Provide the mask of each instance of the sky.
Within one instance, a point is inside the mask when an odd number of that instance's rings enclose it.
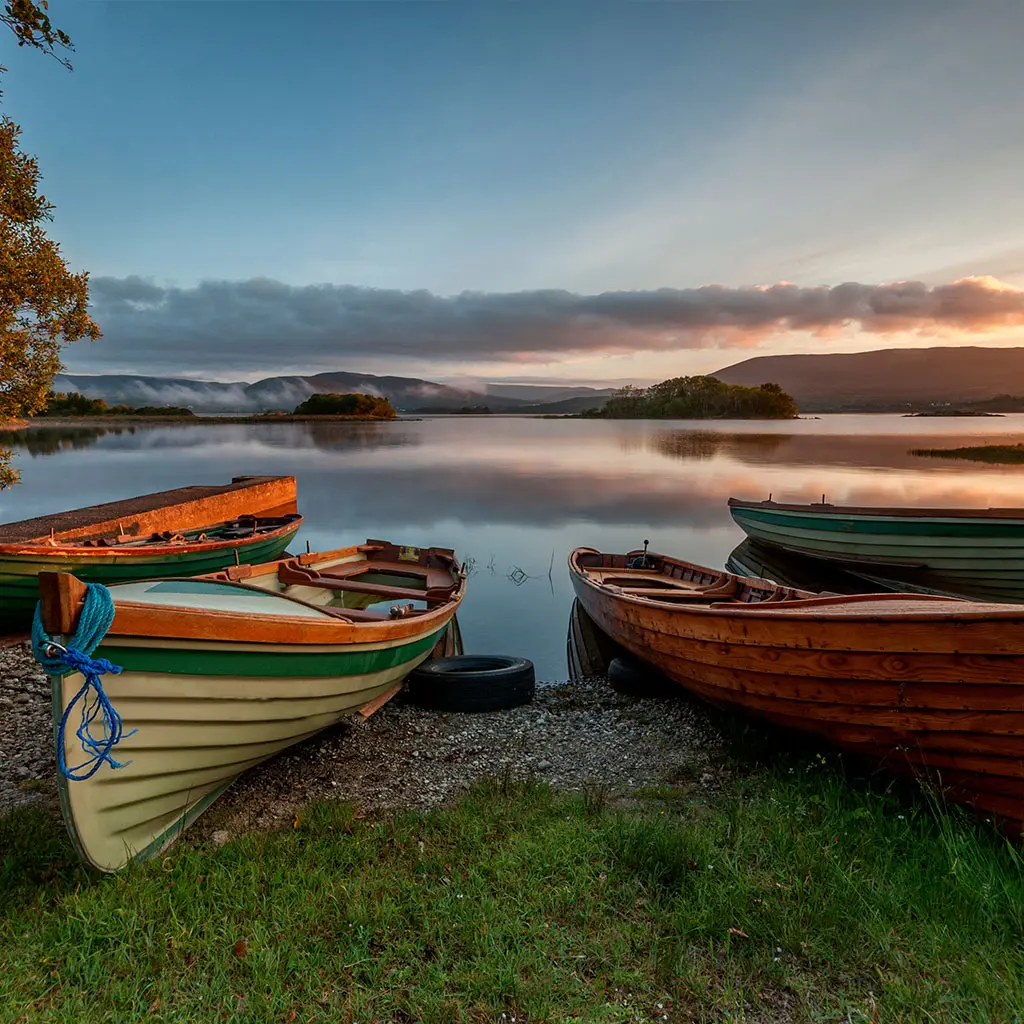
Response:
[[[456,380],[648,381],[716,369],[754,355],[948,344],[1013,345],[1024,340],[1024,61],[1024,5],[1018,1],[849,3],[366,3],[151,0],[50,0],[50,16],[74,39],[73,71],[0,37],[0,111],[23,126],[22,146],[39,158],[44,190],[57,209],[51,229],[73,269],[89,270],[94,312],[105,338],[66,349],[67,369],[239,380],[283,373],[347,370]]]

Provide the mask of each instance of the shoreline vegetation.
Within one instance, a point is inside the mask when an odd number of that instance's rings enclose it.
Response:
[[[745,769],[718,793],[701,797],[687,784],[653,787],[624,799],[598,784],[578,795],[498,775],[441,809],[367,814],[351,803],[315,803],[300,809],[287,829],[246,833],[223,844],[186,835],[168,855],[111,878],[99,878],[78,867],[59,822],[40,808],[16,808],[0,819],[0,959],[0,1018],[26,1020],[35,1013],[85,1024],[113,1019],[338,1021],[652,1021],[681,1024],[699,1019],[845,1021],[1017,1020],[1024,1016],[1024,888],[1020,854],[988,829],[915,794],[873,787],[832,756],[775,753]]]
[[[33,429],[44,429],[49,427],[176,424],[195,425],[279,422],[362,421],[392,420],[397,418],[396,411],[387,399],[365,394],[314,394],[297,406],[291,413],[275,411],[221,415],[197,414],[189,408],[173,406],[109,406],[101,399],[90,399],[76,392],[54,394],[51,390],[46,408],[35,416],[0,423],[0,434]]]
[[[959,409],[938,409],[926,411],[921,411],[905,413],[904,415],[909,418],[930,417],[1002,417],[1004,413],[988,412],[984,411],[958,408]]]
[[[673,378],[647,388],[628,386],[617,391],[601,409],[587,410],[580,414],[584,418],[631,419],[796,419],[800,414],[794,399],[773,382],[754,387],[728,384],[711,375]]]
[[[996,445],[974,446],[946,449],[911,449],[910,454],[924,457],[957,459],[996,464],[1024,464],[1024,442],[1012,445]]]

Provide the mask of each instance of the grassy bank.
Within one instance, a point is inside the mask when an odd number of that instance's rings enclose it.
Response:
[[[216,849],[183,843],[165,859],[111,879],[89,876],[76,866],[54,821],[37,810],[14,812],[0,822],[0,1019],[7,1021],[560,1021],[820,1020],[825,1021],[1009,1021],[1024,1018],[1024,880],[1018,855],[978,825],[932,812],[924,799],[906,801],[851,785],[836,768],[813,761],[745,777],[712,804],[693,802],[677,790],[654,791],[624,808],[599,791],[571,798],[536,785],[487,783],[448,810],[369,821],[345,805],[312,806],[284,833],[250,835]]]
[[[952,449],[912,449],[910,454],[918,456],[962,459],[986,463],[1005,464],[1024,464],[1024,443],[1013,445],[995,445],[968,447],[963,447]]]

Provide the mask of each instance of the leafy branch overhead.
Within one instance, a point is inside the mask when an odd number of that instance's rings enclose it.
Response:
[[[30,0],[6,0],[0,18],[0,22],[10,28],[17,38],[19,46],[31,46],[49,54],[71,71],[72,66],[69,60],[58,52],[58,48],[70,51],[74,50],[70,37],[62,30],[54,28],[48,16],[48,3],[44,0],[40,3],[35,3]]]

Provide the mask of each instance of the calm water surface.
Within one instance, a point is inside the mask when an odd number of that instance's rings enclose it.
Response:
[[[474,567],[460,619],[468,651],[520,654],[534,660],[540,680],[565,679],[565,636],[572,595],[565,565],[569,549],[580,544],[618,551],[641,546],[648,537],[653,549],[719,568],[743,537],[725,508],[728,496],[786,501],[828,500],[835,503],[989,507],[1024,505],[1024,469],[913,457],[910,448],[1024,441],[1024,415],[972,419],[914,418],[883,415],[838,415],[790,422],[709,421],[612,422],[505,417],[431,418],[376,424],[275,424],[33,431],[16,449],[22,484],[0,495],[0,518],[8,521],[189,484],[220,483],[242,474],[293,474],[298,478],[300,509],[307,518],[295,548],[328,549],[377,537],[408,544],[453,546]]]

